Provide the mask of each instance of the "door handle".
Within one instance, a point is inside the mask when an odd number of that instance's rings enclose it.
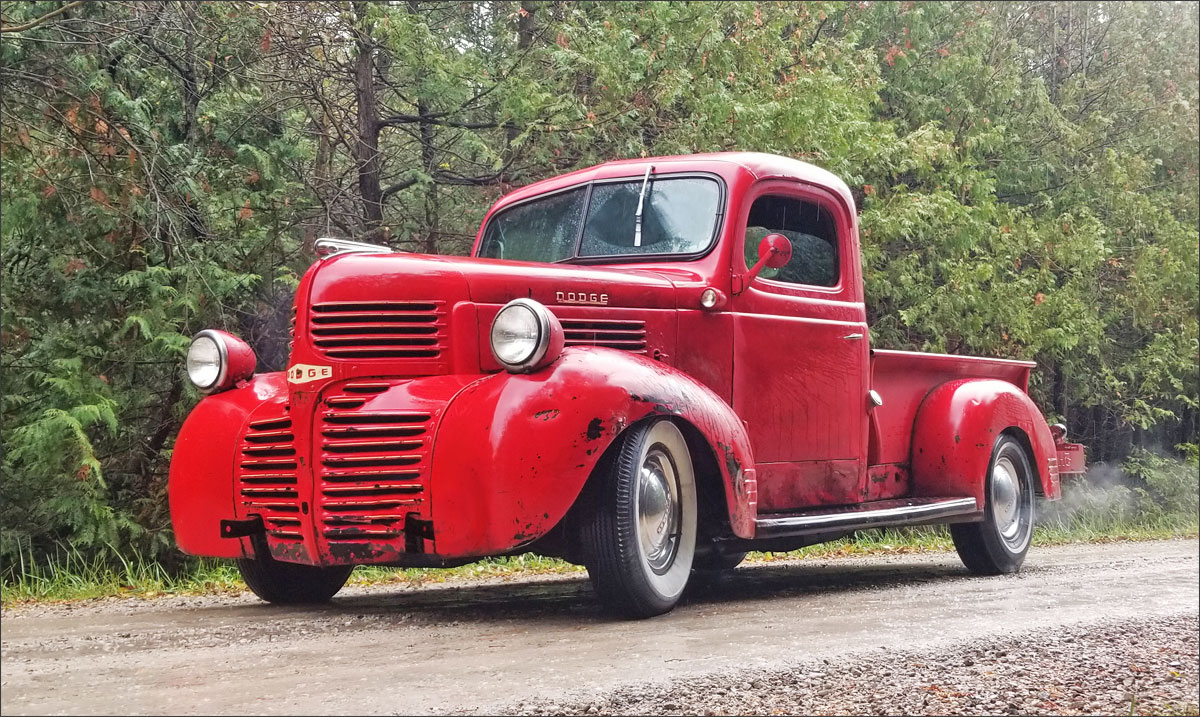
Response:
[[[852,333],[842,337],[843,339],[848,340],[861,340],[865,336],[861,333]]]

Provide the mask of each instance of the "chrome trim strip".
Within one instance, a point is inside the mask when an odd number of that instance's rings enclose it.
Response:
[[[369,253],[395,253],[391,248],[381,245],[334,238],[327,237],[317,239],[314,245],[314,250],[321,259],[344,253],[364,252]]]
[[[977,513],[975,498],[956,498],[912,505],[907,505],[878,509],[777,517],[756,520],[755,538],[791,536],[840,529],[861,529],[915,523],[939,518]]]

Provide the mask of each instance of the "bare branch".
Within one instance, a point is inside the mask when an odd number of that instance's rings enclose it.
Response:
[[[84,0],[74,0],[34,20],[20,25],[3,27],[5,26],[0,26],[0,33],[5,33],[22,32],[37,27],[56,16],[61,14],[77,6],[84,4]]]

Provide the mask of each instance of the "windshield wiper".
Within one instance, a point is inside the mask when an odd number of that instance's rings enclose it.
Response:
[[[635,214],[635,230],[633,247],[641,247],[644,201],[650,176],[653,170],[653,165],[649,165],[646,170],[639,195],[637,208]]]

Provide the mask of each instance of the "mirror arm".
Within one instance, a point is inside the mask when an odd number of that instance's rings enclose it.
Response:
[[[738,295],[744,291],[755,278],[756,278],[772,257],[779,253],[779,249],[771,248],[769,251],[761,256],[753,267],[751,267],[745,275],[740,274],[734,275],[734,281],[733,294]]]

